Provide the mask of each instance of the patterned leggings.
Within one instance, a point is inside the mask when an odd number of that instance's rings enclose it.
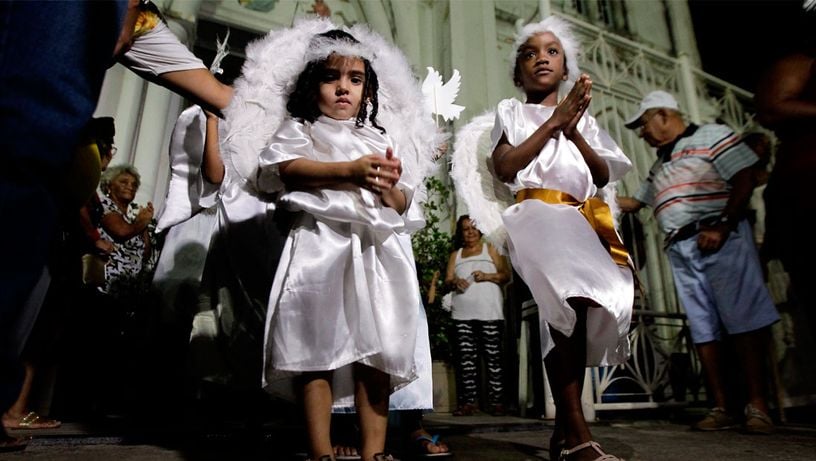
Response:
[[[502,348],[503,320],[489,321],[471,320],[467,321],[455,320],[454,325],[456,337],[456,345],[457,361],[456,370],[458,402],[460,406],[466,404],[475,404],[477,400],[479,381],[478,370],[480,353],[485,358],[487,375],[488,391],[488,404],[493,405],[503,403]]]

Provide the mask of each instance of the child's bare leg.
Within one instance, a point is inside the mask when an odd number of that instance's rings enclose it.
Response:
[[[332,398],[331,382],[332,372],[314,372],[304,373],[301,378],[302,382],[304,409],[310,451],[312,459],[316,460],[323,456],[333,456],[333,450],[330,435],[330,429]]]
[[[388,375],[379,370],[363,365],[355,364],[354,374],[355,384],[355,403],[360,421],[361,435],[361,456],[364,461],[374,460],[374,455],[384,451],[387,428],[389,393],[390,384]]]
[[[556,423],[555,436],[561,435],[565,441],[565,448],[570,448],[591,440],[591,434],[584,418],[581,403],[581,397],[586,365],[586,327],[587,301],[579,299],[571,299],[570,304],[576,312],[576,323],[572,336],[567,337],[555,330],[551,330],[555,346],[545,359],[549,380],[556,406]],[[570,456],[574,460],[581,460],[585,449]],[[597,453],[591,450],[585,454],[592,459],[597,458]]]

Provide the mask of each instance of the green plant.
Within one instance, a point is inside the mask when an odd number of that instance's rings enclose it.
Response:
[[[429,197],[423,205],[427,226],[413,235],[412,242],[416,262],[421,294],[424,302],[428,319],[431,351],[433,360],[442,360],[450,362],[451,354],[450,342],[448,338],[452,323],[450,313],[442,308],[442,296],[446,293],[444,282],[445,272],[452,245],[447,217],[451,208],[449,201],[452,188],[436,177],[428,177],[424,183]],[[436,295],[433,302],[428,303],[428,293],[437,270],[439,275],[436,281]]]

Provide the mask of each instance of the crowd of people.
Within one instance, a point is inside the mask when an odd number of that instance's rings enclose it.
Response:
[[[173,326],[167,345],[181,345],[183,360],[196,364],[193,347],[210,340],[219,357],[210,355],[198,377],[266,391],[302,407],[309,460],[391,460],[386,444],[390,414],[399,412],[415,456],[450,457],[451,448],[423,428],[422,413],[433,410],[428,329],[418,278],[410,236],[424,225],[421,188],[443,146],[430,114],[414,103],[422,97],[406,57],[397,47],[363,26],[340,28],[325,19],[309,19],[268,35],[247,50],[248,64],[233,86],[221,82],[171,34],[156,6],[147,1],[130,0],[94,5],[65,2],[0,6],[1,23],[28,27],[7,33],[0,44],[0,61],[9,63],[16,53],[43,50],[42,58],[67,64],[58,74],[37,65],[1,66],[0,126],[5,167],[0,174],[0,213],[26,223],[28,245],[21,245],[19,231],[3,225],[2,252],[17,266],[0,274],[2,451],[24,449],[26,440],[6,430],[58,427],[62,423],[31,409],[32,383],[62,339],[73,357],[94,358],[64,374],[64,392],[72,393],[75,417],[131,412],[145,386],[133,373],[151,366],[147,354],[161,327]],[[661,228],[678,293],[706,379],[711,411],[694,428],[721,431],[741,424],[750,433],[774,432],[766,386],[769,327],[780,318],[767,291],[746,208],[758,179],[759,145],[721,124],[688,124],[675,97],[661,89],[648,93],[625,124],[656,149],[657,159],[635,197],[615,197],[614,184],[631,170],[632,162],[589,112],[593,81],[578,69],[579,42],[564,19],[550,17],[522,28],[515,38],[512,80],[524,97],[499,101],[490,138],[495,177],[507,186],[517,201],[501,213],[508,259],[482,236],[478,222],[463,214],[458,220],[442,286],[451,291],[458,406],[453,415],[506,414],[505,290],[513,268],[538,305],[542,354],[557,411],[549,446],[551,460],[618,460],[594,441],[580,405],[586,367],[623,364],[630,358],[629,334],[637,274],[620,239],[610,204],[628,213],[650,205]],[[135,204],[141,176],[132,164],[114,163],[114,120],[91,117],[105,70],[113,58],[148,79],[190,98],[197,105],[180,116],[176,131],[199,143],[172,143],[173,167],[190,172],[178,195],[192,203],[176,215],[155,216],[152,203]],[[808,208],[805,189],[813,165],[810,127],[814,113],[813,48],[777,62],[758,95],[761,122],[776,130],[782,144],[766,189],[768,247],[786,266],[799,300],[812,270],[790,207]],[[727,410],[721,344],[726,337],[736,344],[748,394],[741,420]],[[104,40],[84,41],[82,24],[92,23]],[[156,295],[173,311],[170,315],[146,308]],[[80,312],[66,314],[65,299],[77,300]],[[58,14],[60,28],[43,19]]]

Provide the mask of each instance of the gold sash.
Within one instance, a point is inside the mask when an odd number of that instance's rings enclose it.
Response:
[[[590,198],[584,202],[580,202],[570,195],[561,191],[549,189],[523,189],[516,193],[516,202],[519,203],[524,200],[535,199],[551,204],[563,204],[577,207],[579,211],[585,218],[598,235],[615,263],[621,266],[629,266],[629,256],[615,229],[610,208],[604,201],[596,197]]]

